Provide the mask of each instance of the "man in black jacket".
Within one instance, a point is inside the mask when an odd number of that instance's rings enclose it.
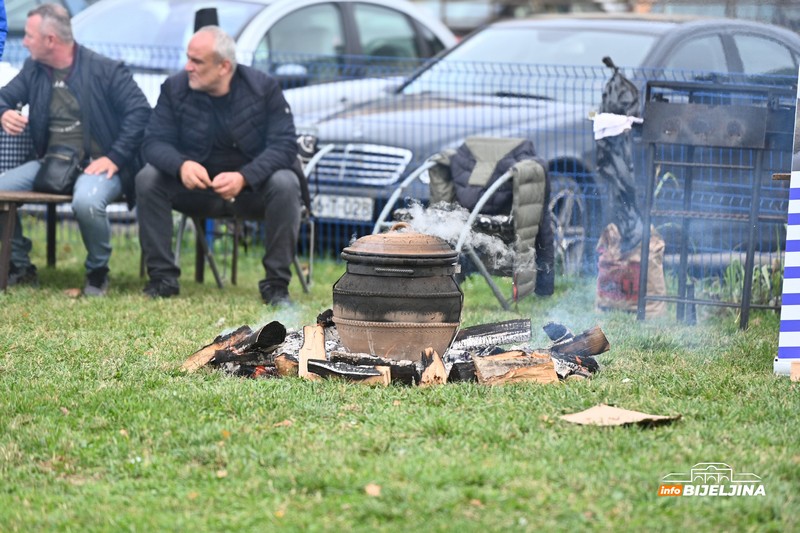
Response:
[[[106,213],[107,205],[125,195],[130,206],[134,203],[133,177],[139,169],[137,156],[151,109],[144,95],[123,64],[95,53],[74,42],[69,15],[61,5],[44,4],[28,12],[23,43],[31,53],[19,74],[0,90],[0,122],[5,132],[17,136],[29,127],[37,159],[10,170],[0,176],[0,190],[33,191],[34,178],[41,165],[40,160],[52,145],[68,146],[81,153],[82,169],[74,186],[72,206],[87,252],[85,264],[87,275],[84,294],[88,296],[104,296],[108,288],[108,264],[111,254],[110,227]],[[31,240],[24,238],[17,223],[11,253],[10,284],[37,283],[36,267],[30,263]],[[84,150],[82,111],[89,104],[89,150]],[[30,116],[25,116],[17,110],[28,104]]]
[[[147,164],[136,177],[140,237],[150,280],[143,292],[150,297],[170,297],[178,294],[180,269],[174,263],[172,248],[172,208],[190,215],[205,217],[238,217],[263,220],[266,224],[264,267],[267,275],[259,284],[261,295],[268,306],[288,302],[288,286],[291,276],[290,268],[296,249],[301,213],[301,190],[298,175],[292,170],[297,160],[296,135],[291,111],[276,80],[257,70],[237,64],[234,41],[217,26],[206,26],[195,33],[188,46],[185,70],[167,79],[162,86],[158,101],[146,131],[143,152]]]

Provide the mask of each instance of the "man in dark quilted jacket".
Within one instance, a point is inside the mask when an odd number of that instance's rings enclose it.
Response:
[[[188,46],[185,70],[165,80],[145,134],[143,153],[146,165],[136,177],[140,238],[149,277],[144,293],[152,298],[178,295],[180,270],[175,264],[172,248],[172,208],[194,217],[233,217],[262,220],[266,223],[264,266],[267,275],[258,285],[266,305],[278,305],[289,301],[288,286],[291,276],[290,268],[296,249],[301,213],[301,188],[297,173],[293,170],[297,160],[296,135],[291,111],[276,80],[264,73],[236,62],[234,41],[217,26],[206,26],[195,33]]]

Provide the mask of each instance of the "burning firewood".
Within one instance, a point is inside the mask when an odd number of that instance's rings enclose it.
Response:
[[[353,365],[373,367],[380,366],[389,367],[392,382],[401,383],[407,385],[414,385],[420,382],[420,376],[419,371],[415,363],[409,360],[391,360],[368,354],[353,353],[341,351],[334,351],[330,353],[330,360],[334,362],[341,362]]]
[[[309,359],[323,360],[327,359],[325,348],[325,336],[323,326],[318,325],[306,326],[303,328],[304,342],[299,353],[299,362],[298,375],[301,377],[307,377],[309,372],[308,365]]]
[[[300,376],[309,379],[338,376],[351,381],[426,385],[462,381],[475,381],[491,384],[521,381],[549,382],[572,377],[585,378],[600,369],[593,356],[609,350],[610,345],[599,325],[576,336],[562,324],[551,322],[542,327],[553,342],[548,348],[533,350],[525,346],[531,337],[530,319],[513,320],[469,327],[459,331],[452,345],[441,357],[432,349],[423,350],[420,361],[397,360],[366,354],[347,352],[342,345],[328,309],[317,317],[317,323],[289,333],[280,322],[272,322],[255,331],[246,326],[222,336],[192,355],[183,365],[184,370],[193,371],[209,363],[232,375],[254,377]],[[501,347],[513,343],[524,343],[520,345]]]
[[[279,377],[276,367],[268,365],[264,365],[242,364],[234,362],[227,362],[219,365],[220,369],[229,374],[234,376],[252,378],[274,378]]]
[[[554,364],[549,354],[537,353],[526,354],[522,351],[513,351],[497,355],[474,358],[475,372],[479,383],[494,385],[499,384],[532,381],[543,383],[551,383],[559,380],[554,368]]]
[[[384,386],[388,386],[391,380],[389,367],[383,366],[370,367],[370,366],[355,365],[339,362],[333,362],[326,360],[309,359],[307,362],[308,370],[321,377],[325,378],[336,377],[364,384],[379,384]]]
[[[274,362],[278,376],[285,377],[294,376],[298,376],[298,371],[299,363],[296,357],[285,353],[275,357]]]
[[[551,322],[542,327],[554,343],[549,348],[553,354],[584,356],[589,356],[598,355],[607,351],[610,349],[610,345],[605,335],[599,326],[595,326],[576,336],[571,333],[567,328],[559,324]]]
[[[245,325],[228,334],[219,336],[210,344],[197,351],[184,362],[181,369],[188,372],[193,372],[207,364],[221,364],[227,362],[253,362],[260,356],[272,353],[284,340],[286,336],[286,329],[281,323],[274,321],[255,331]]]
[[[443,384],[447,382],[447,372],[444,364],[439,354],[432,348],[426,348],[421,354],[420,362],[423,368],[419,385],[424,386]]]
[[[286,339],[286,329],[280,322],[272,321],[228,348],[217,350],[207,363],[217,365],[230,362],[248,363],[258,365],[266,365],[274,366],[274,353]]]
[[[530,319],[518,319],[468,327],[460,329],[452,345],[452,349],[461,350],[506,344],[526,342],[530,340],[531,334],[531,324]]]
[[[190,356],[183,364],[181,369],[187,372],[193,372],[205,365],[213,358],[217,350],[222,350],[229,349],[237,343],[243,340],[252,334],[251,328],[245,325],[230,333],[216,337],[213,342],[205,346]]]
[[[599,370],[599,365],[592,357],[586,356],[552,355],[552,357],[557,375],[562,379],[566,379],[570,377],[576,377],[587,378]]]

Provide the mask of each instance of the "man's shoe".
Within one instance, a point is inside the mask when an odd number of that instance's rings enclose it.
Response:
[[[10,266],[8,280],[8,286],[21,285],[26,285],[36,287],[39,285],[37,270],[35,265],[30,264],[21,268],[16,266],[12,263]]]
[[[85,286],[83,292],[84,296],[91,297],[104,297],[107,293],[109,285],[108,268],[105,267],[93,270],[87,273]]]
[[[291,302],[289,295],[288,289],[286,286],[268,283],[263,280],[259,282],[259,288],[262,298],[266,305],[277,306],[289,305]]]
[[[165,279],[151,279],[147,284],[143,290],[143,294],[151,298],[167,298],[179,295],[179,285],[177,280]]]

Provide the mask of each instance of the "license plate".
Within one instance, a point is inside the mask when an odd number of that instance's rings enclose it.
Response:
[[[334,219],[364,221],[371,221],[372,219],[374,204],[374,199],[366,197],[359,197],[319,194],[312,198],[312,207],[314,215],[318,218],[325,219]]]

